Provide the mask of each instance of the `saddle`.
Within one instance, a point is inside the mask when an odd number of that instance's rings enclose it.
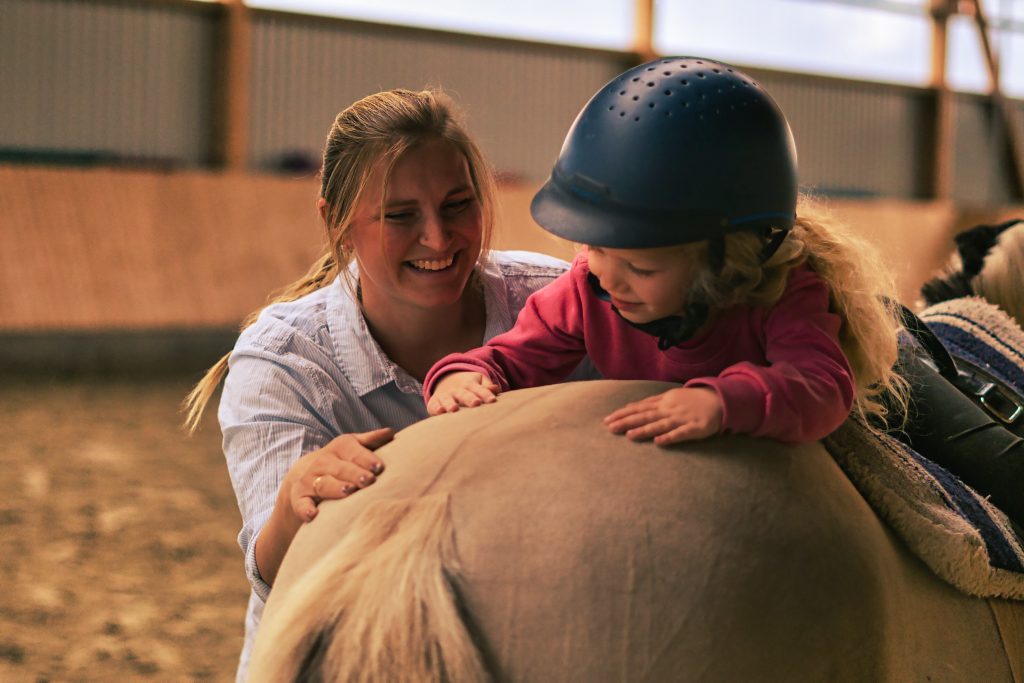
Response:
[[[1014,358],[1010,340],[1000,341],[1000,337],[1016,336],[1024,349],[1024,333],[1000,310],[979,298],[943,302],[923,313],[929,324],[903,307],[903,322],[908,334],[901,338],[899,369],[910,385],[911,392],[906,421],[902,429],[890,434],[923,456],[946,469],[998,507],[1019,527],[1024,526],[1024,358]],[[1003,329],[985,339],[993,330],[965,315],[965,311],[980,311],[999,322]],[[949,315],[957,324],[948,330],[949,323],[940,320]],[[945,343],[939,336],[961,340],[960,344]],[[973,346],[975,353],[969,353],[963,346]],[[1013,368],[1018,359],[1022,365]]]

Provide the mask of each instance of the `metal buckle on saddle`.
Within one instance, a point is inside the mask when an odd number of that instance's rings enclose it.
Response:
[[[1014,424],[1024,413],[1024,406],[1018,397],[996,382],[981,380],[977,377],[961,370],[960,378],[969,377],[970,391],[975,400],[994,417],[1006,424]]]
[[[1017,431],[1024,427],[1024,421],[1018,422],[1024,413],[1024,403],[1021,398],[999,380],[964,359],[955,360],[937,336],[918,317],[905,307],[901,305],[900,310],[904,326],[928,354],[921,358],[961,392],[979,404],[994,418],[1007,425],[1014,425]]]

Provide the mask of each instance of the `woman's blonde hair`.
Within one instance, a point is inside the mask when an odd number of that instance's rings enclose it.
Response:
[[[798,203],[795,225],[776,253],[762,264],[763,239],[749,231],[726,235],[724,265],[719,273],[712,272],[706,253],[707,243],[698,243],[690,252],[698,274],[691,290],[691,297],[719,310],[741,303],[769,307],[782,298],[791,269],[807,262],[829,288],[831,308],[843,320],[838,339],[853,371],[856,390],[854,409],[871,424],[883,421],[888,413],[906,414],[907,384],[894,368],[897,359],[900,318],[897,294],[892,277],[871,245],[845,228],[818,202],[804,195]]]
[[[413,91],[397,89],[373,94],[354,103],[338,114],[328,134],[323,153],[320,196],[326,201],[324,216],[327,235],[327,248],[305,275],[273,296],[266,305],[294,300],[330,284],[339,274],[346,278],[353,254],[345,247],[356,207],[377,164],[383,162],[382,214],[392,170],[406,150],[428,141],[441,140],[448,142],[464,156],[480,209],[483,236],[481,253],[486,254],[493,228],[496,192],[493,174],[479,149],[468,133],[457,108],[451,99],[438,90]],[[185,425],[189,432],[194,432],[206,406],[228,370],[229,352],[213,365],[184,400]],[[248,315],[239,327],[243,331],[258,318],[262,308]],[[354,293],[354,283],[349,282],[349,288]]]

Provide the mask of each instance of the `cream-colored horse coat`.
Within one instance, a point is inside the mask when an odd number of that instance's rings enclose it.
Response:
[[[715,682],[754,681],[1023,681],[1024,604],[971,598],[938,579],[891,534],[819,443],[794,446],[742,437],[723,437],[664,449],[609,434],[599,420],[616,407],[667,388],[663,383],[601,381],[559,385],[502,394],[497,403],[423,421],[403,431],[378,453],[388,466],[377,484],[347,500],[325,503],[317,519],[298,533],[282,566],[266,610],[250,670],[251,680],[400,680],[431,679],[536,682],[672,681]]]

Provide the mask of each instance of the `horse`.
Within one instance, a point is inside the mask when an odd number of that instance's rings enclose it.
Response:
[[[664,448],[609,433],[600,420],[615,408],[669,388],[662,382],[597,380],[506,392],[495,403],[428,419],[407,428],[377,452],[388,468],[375,485],[348,499],[322,503],[318,517],[299,531],[281,567],[264,614],[250,669],[250,681],[588,681],[1024,681],[1024,579],[1002,572],[1001,592],[969,594],[935,572],[956,569],[957,560],[927,564],[870,505],[838,462],[855,471],[868,441],[851,441],[840,459],[818,442],[795,445],[731,434]]]

